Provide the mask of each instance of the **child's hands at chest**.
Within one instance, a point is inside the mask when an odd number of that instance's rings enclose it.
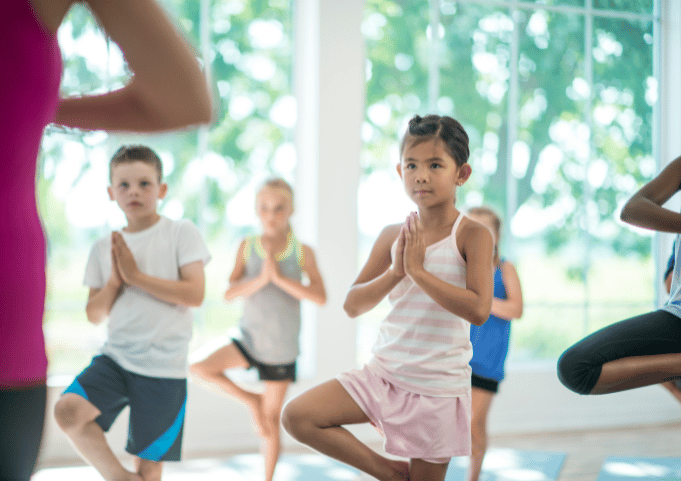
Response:
[[[136,277],[139,271],[136,261],[130,249],[127,245],[122,235],[118,232],[112,232],[112,252],[113,256],[112,261],[112,277],[115,270],[124,283],[130,285],[134,285]]]
[[[401,232],[400,236],[404,235],[404,243],[398,241],[398,251],[402,243],[403,246],[403,264],[404,272],[410,277],[423,270],[426,250],[426,243],[423,228],[417,214],[414,212],[409,215]]]

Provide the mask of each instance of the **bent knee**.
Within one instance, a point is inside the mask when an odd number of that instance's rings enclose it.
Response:
[[[572,346],[563,353],[559,359],[557,365],[557,369],[558,377],[562,384],[570,390],[579,394],[585,395],[590,393],[597,382],[601,372],[602,365],[592,362],[578,346]]]
[[[64,431],[81,425],[90,420],[89,412],[90,408],[95,409],[87,400],[76,394],[66,393],[56,402],[54,409],[54,417],[58,424]]]
[[[295,400],[293,400],[285,405],[280,415],[280,421],[279,421],[288,434],[299,440],[303,436],[304,428],[304,423],[309,420]]]

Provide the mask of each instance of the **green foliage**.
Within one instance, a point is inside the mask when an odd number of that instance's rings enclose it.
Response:
[[[593,21],[592,58],[585,59],[585,21],[583,15],[521,10],[512,18],[509,8],[443,2],[440,14],[443,36],[438,44],[426,38],[429,19],[428,2],[367,1],[364,29],[371,75],[367,83],[367,123],[372,134],[367,140],[363,161],[366,174],[396,161],[387,158],[406,117],[428,112],[428,59],[439,51],[440,89],[437,112],[455,116],[465,125],[471,139],[471,158],[474,174],[464,189],[478,191],[484,203],[502,207],[502,215],[507,218],[507,173],[509,169],[508,118],[513,20],[519,34],[518,99],[515,137],[526,150],[526,165],[514,168],[517,190],[515,202],[520,210],[525,206],[535,211],[557,209],[571,199],[576,204],[543,228],[529,235],[521,233],[523,243],[541,239],[548,254],[564,250],[587,231],[594,245],[614,250],[626,246],[642,257],[650,256],[650,242],[616,221],[621,203],[654,174],[652,151],[652,105],[657,101],[652,92],[653,76],[652,21],[597,18]],[[617,1],[602,7],[649,13],[653,10],[649,1]],[[587,60],[592,67],[594,89],[591,95],[588,91]],[[389,114],[372,115],[372,107],[388,108]],[[581,4],[572,2],[557,1],[550,4]]]

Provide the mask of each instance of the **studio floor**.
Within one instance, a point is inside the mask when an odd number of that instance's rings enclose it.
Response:
[[[557,481],[595,481],[606,459],[613,456],[670,457],[681,458],[681,422],[672,424],[610,429],[595,431],[581,431],[517,435],[492,436],[490,446],[511,448],[519,450],[561,452],[566,454],[566,458]]]
[[[622,478],[598,478],[608,458],[639,458],[644,466],[648,458],[677,458],[675,472],[677,472],[681,455],[681,422],[663,425],[651,425],[611,429],[511,435],[498,435],[490,437],[490,450],[496,451],[497,457],[500,452],[523,452],[556,453],[565,455],[558,477],[545,478],[540,476],[535,479],[554,479],[558,481],[595,481],[599,479],[666,479],[681,480],[675,474],[672,478],[631,474]],[[237,454],[242,466],[238,467],[240,479],[261,478],[256,473],[261,470],[260,459],[251,453],[220,453],[205,453],[205,459],[189,459],[179,468],[171,468],[168,473],[172,479],[191,479],[197,477],[209,479],[219,479],[212,476],[204,476],[210,471],[216,476],[231,473],[235,465],[231,461],[231,469],[223,465],[220,471],[206,468],[210,461],[216,466]],[[293,460],[297,466],[306,465],[314,470],[331,461],[317,455],[311,455],[310,451],[301,446],[286,449],[282,459]],[[40,466],[35,478],[41,480],[60,480],[66,477],[73,479],[92,479],[91,467],[86,473],[80,469],[65,471],[54,466]],[[343,466],[329,464],[327,472],[336,471],[329,479],[371,479],[345,471]],[[309,475],[298,476],[281,473],[280,479],[311,479]],[[508,478],[502,476],[485,479],[516,479],[516,475]],[[381,451],[380,445],[374,445],[375,450]],[[285,460],[284,466],[291,464]],[[249,469],[252,474],[245,474]]]

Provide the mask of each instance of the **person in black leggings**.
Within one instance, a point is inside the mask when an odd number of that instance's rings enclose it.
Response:
[[[676,262],[669,301],[662,309],[625,320],[606,327],[588,336],[566,350],[558,360],[558,377],[567,388],[580,394],[606,394],[681,379],[681,266]],[[627,203],[621,212],[621,219],[631,224],[658,231],[681,234],[681,214],[662,207],[681,187],[681,156],[673,161],[654,179],[638,191]],[[677,236],[675,256],[678,260],[681,244]]]
[[[38,454],[43,430],[44,416],[46,405],[47,389],[45,384],[20,389],[4,390],[0,389],[0,442],[0,480],[4,481],[27,480],[31,477]]]

